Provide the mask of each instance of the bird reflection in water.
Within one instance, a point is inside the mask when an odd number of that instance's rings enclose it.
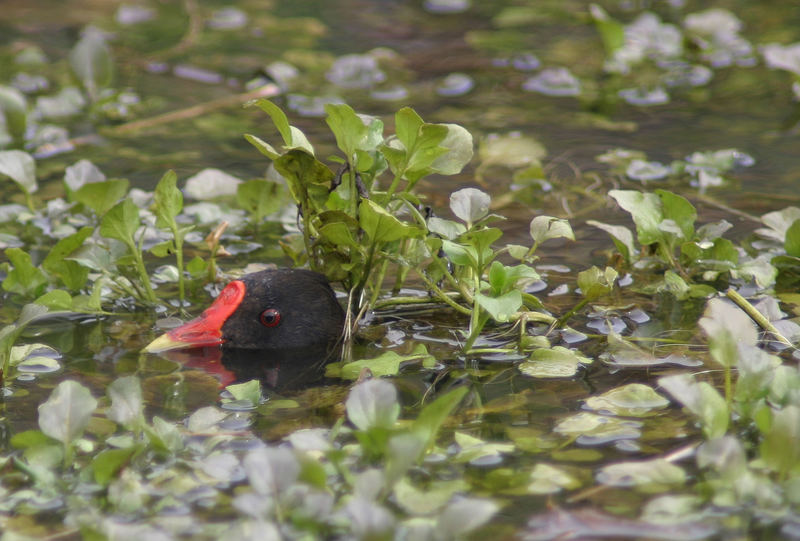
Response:
[[[254,350],[212,347],[204,347],[164,351],[159,354],[163,357],[189,368],[202,369],[218,378],[222,386],[258,379],[267,390],[279,391],[298,390],[321,383],[324,379],[324,365],[340,359],[341,347],[334,348],[325,345],[305,348],[271,350]]]

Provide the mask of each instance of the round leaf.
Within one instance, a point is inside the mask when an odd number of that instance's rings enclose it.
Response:
[[[374,427],[389,428],[393,427],[399,415],[400,407],[397,397],[397,392],[394,385],[384,380],[378,379],[371,379],[356,385],[351,391],[345,405],[348,417],[353,424],[360,430],[367,430]]]
[[[550,216],[537,216],[530,222],[530,234],[534,241],[538,244],[550,239],[560,238],[564,238],[575,241],[574,233],[568,221]]]
[[[482,191],[474,188],[466,188],[454,192],[450,197],[450,207],[453,213],[460,219],[468,224],[471,224],[480,219],[488,215],[490,202],[491,200],[489,195]]]
[[[32,193],[37,191],[38,187],[35,174],[35,162],[32,156],[26,152],[17,150],[11,150],[7,151],[0,151],[0,175],[5,175],[9,177],[19,185],[21,189],[27,193]]]
[[[436,172],[445,175],[453,175],[459,173],[468,162],[472,159],[473,153],[473,141],[471,133],[461,126],[454,124],[442,124],[449,130],[443,141],[439,143],[439,146],[447,148],[448,152],[435,159],[430,167]]]
[[[55,389],[46,402],[39,406],[39,426],[45,434],[67,445],[73,442],[81,436],[87,425],[92,414],[97,407],[97,400],[93,398],[89,390],[76,381],[68,380],[61,382]]]

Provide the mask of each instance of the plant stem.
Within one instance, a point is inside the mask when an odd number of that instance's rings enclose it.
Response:
[[[550,315],[533,311],[522,311],[515,314],[512,314],[508,321],[514,321],[521,320],[525,322],[531,321],[550,324],[553,324],[557,322],[556,318]]]
[[[762,328],[770,333],[779,341],[790,348],[795,346],[760,312],[748,301],[740,294],[731,287],[726,292],[726,296],[739,306],[743,310]]]
[[[179,301],[181,314],[185,313],[184,307],[185,297],[184,265],[183,254],[183,237],[180,232],[174,218],[171,221],[170,228],[173,234],[173,239],[176,250],[176,263],[178,271]]]
[[[733,403],[732,378],[731,373],[732,371],[730,366],[724,366],[724,387],[726,404],[728,408],[728,411],[731,411],[732,401]]]
[[[437,304],[438,300],[432,297],[416,296],[393,296],[389,298],[375,302],[372,306],[373,311],[396,306],[424,304]],[[442,293],[451,297],[456,297],[460,295],[454,292],[452,293]]]
[[[428,288],[435,293],[438,298],[443,302],[460,313],[471,316],[472,312],[470,309],[460,305],[450,298],[450,296],[433,283],[424,273],[418,272],[419,275],[425,283]]]
[[[388,203],[392,196],[396,191],[402,176],[401,174],[396,174],[393,179],[387,192],[386,197]]]
[[[664,344],[687,345],[687,341],[683,340],[640,336],[625,336],[623,340],[633,342],[655,342]],[[599,339],[607,339],[609,335],[588,333],[584,333],[588,338]]]
[[[688,274],[674,257],[672,250],[667,248],[664,244],[660,243],[658,245],[658,250],[663,258],[667,261],[670,267],[675,269],[682,278],[688,282],[692,281]]]
[[[370,299],[369,306],[373,308],[376,303],[381,290],[381,286],[384,280],[387,271],[389,260],[385,258],[381,263],[380,267],[375,278],[374,283],[373,290]]]
[[[352,156],[348,156],[348,187],[350,196],[350,216],[357,220],[358,218],[358,211],[359,195],[358,188],[356,184],[356,163]]]
[[[35,209],[32,194],[26,190],[24,192],[26,204],[28,208],[30,211],[35,213]]]
[[[524,259],[526,259],[526,260],[533,255],[538,247],[539,243],[535,241],[534,241],[530,248],[526,254]]]
[[[488,318],[486,317],[481,317],[481,309],[478,303],[478,294],[480,290],[480,274],[475,273],[474,280],[474,290],[472,311],[470,319],[469,335],[463,349],[465,352],[469,352],[480,333]]]
[[[271,97],[280,94],[279,88],[273,84],[268,84],[254,90],[239,94],[229,95],[190,107],[143,119],[121,124],[107,130],[112,135],[120,135],[166,124],[171,124],[179,121],[193,118],[226,107],[241,107],[241,103],[260,98]],[[72,143],[84,143],[89,141],[77,138],[81,140],[73,140]]]
[[[137,245],[132,238],[128,246],[134,257],[137,269],[144,287],[146,300],[153,304],[157,304],[157,298],[152,288],[143,259],[141,246],[143,239],[143,234],[137,247]]]
[[[585,306],[589,301],[590,299],[584,298],[575,305],[575,306],[562,316],[556,320],[555,324],[554,324],[556,328],[561,328],[574,314]]]

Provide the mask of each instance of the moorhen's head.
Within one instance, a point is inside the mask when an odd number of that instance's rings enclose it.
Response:
[[[317,272],[300,269],[275,269],[248,274],[228,284],[209,308],[197,318],[169,331],[148,345],[144,351],[157,352],[175,349],[217,346],[227,349],[283,351],[333,346],[341,337],[344,323],[344,313],[325,277]]]

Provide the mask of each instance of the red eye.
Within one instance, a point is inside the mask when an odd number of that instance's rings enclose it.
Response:
[[[281,318],[280,312],[276,309],[268,309],[260,314],[260,322],[266,327],[273,327],[277,326],[280,322]]]

